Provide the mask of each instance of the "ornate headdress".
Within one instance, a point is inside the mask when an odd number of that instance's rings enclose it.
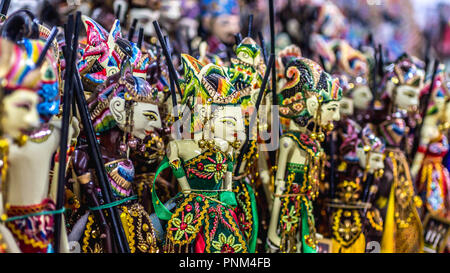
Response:
[[[385,91],[382,97],[386,98],[391,96],[388,91],[390,85],[396,86],[405,85],[412,86],[418,88],[422,88],[424,80],[425,74],[424,70],[417,65],[418,63],[415,58],[408,56],[406,54],[398,58],[396,62],[386,68],[387,72],[383,81],[384,85]],[[393,84],[389,84],[390,81]]]
[[[81,50],[81,59],[78,64],[78,68],[86,87],[92,91],[100,84],[104,82],[108,76],[118,73],[121,69],[121,65],[124,59],[129,59],[133,67],[132,70],[134,75],[145,79],[147,70],[150,63],[149,54],[143,54],[141,50],[133,43],[123,38],[121,32],[119,19],[115,21],[111,30],[109,33],[95,21],[88,17],[83,15],[82,20],[86,29],[87,35],[87,43],[84,49]]]
[[[261,87],[262,81],[262,75],[265,71],[266,68],[262,58],[257,58],[261,56],[261,49],[257,43],[251,37],[245,37],[236,49],[236,54],[237,58],[231,58],[231,68],[226,69],[231,81],[236,90],[240,92],[241,102],[244,107],[247,107],[250,103],[252,91],[257,90]]]
[[[223,105],[232,104],[236,104],[240,96],[240,93],[236,91],[229,78],[224,68],[220,66],[211,63],[204,66],[196,59],[191,56],[186,54],[182,54],[182,61],[184,68],[184,73],[185,85],[182,103],[184,104],[188,104],[189,107],[193,107],[195,103],[208,104],[218,104]]]
[[[48,121],[51,116],[59,113],[59,98],[56,66],[50,53],[47,51],[46,60],[40,67],[36,67],[35,65],[42,51],[45,44],[43,41],[35,40],[23,39],[20,45],[7,40],[0,38],[0,76],[3,91],[5,95],[18,89],[27,90],[38,93],[41,100],[37,107],[43,121]]]
[[[109,108],[110,101],[115,97],[119,97],[128,102],[145,102],[159,105],[160,103],[157,89],[151,87],[147,81],[132,74],[130,62],[125,60],[120,72],[108,77],[104,83],[98,87],[97,94],[94,95],[95,99],[89,104],[91,116],[95,130],[99,133],[104,132],[116,126],[116,122]]]
[[[189,55],[182,54],[182,61],[184,68],[184,91],[182,103],[186,105],[192,110],[195,105],[224,106],[240,105],[240,92],[236,90],[231,82],[225,69],[222,67],[211,63],[204,66],[196,59]],[[194,112],[191,122],[191,128],[195,133],[202,128],[204,124],[203,118],[197,116],[198,113]],[[206,113],[207,117],[210,113]]]
[[[333,79],[328,73],[324,72],[320,65],[311,60],[304,58],[293,58],[287,65],[285,76],[288,81],[284,86],[278,95],[278,99],[280,107],[280,115],[283,117],[294,119],[298,117],[303,117],[308,116],[306,105],[306,100],[312,96],[317,96],[322,103],[327,103],[333,101],[339,101],[342,96],[342,90],[339,84],[339,80],[336,78]]]

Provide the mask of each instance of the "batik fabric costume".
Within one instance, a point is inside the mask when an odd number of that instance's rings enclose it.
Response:
[[[384,122],[379,125],[379,132],[385,141],[386,145],[385,176],[381,183],[386,186],[390,185],[390,188],[384,193],[388,195],[386,209],[381,211],[384,216],[384,228],[382,242],[382,252],[395,253],[408,253],[421,252],[423,248],[422,224],[417,209],[420,204],[416,195],[412,180],[408,161],[401,147],[403,140],[407,135],[407,126],[405,120],[406,117],[404,111],[398,110],[387,116]],[[411,61],[406,58],[400,58],[393,67],[393,70],[387,74],[386,78],[395,82],[396,84],[416,86],[420,85],[422,75],[418,74],[418,69]]]
[[[90,214],[87,219],[86,226],[80,241],[82,252],[106,252],[103,241],[99,234],[102,229],[99,225],[98,216],[101,210],[111,207],[117,207],[131,253],[154,253],[159,251],[154,227],[148,213],[139,202],[133,187],[135,183],[135,163],[128,158],[122,151],[117,151],[112,160],[104,164],[110,186],[112,190],[113,204],[106,204],[99,187],[93,184],[90,176],[83,178],[84,174],[77,177],[81,184],[96,188],[91,199],[97,199],[99,206],[92,206],[92,200],[90,206],[82,206],[82,210],[89,210]],[[151,88],[150,84],[143,78],[134,76],[133,70],[129,61],[123,60],[121,71],[106,78],[104,82],[98,86],[95,100],[91,101],[89,105],[91,118],[93,122],[93,126],[99,139],[100,146],[104,145],[101,138],[119,131],[120,136],[128,134],[119,128],[110,108],[110,101],[117,96],[124,99],[130,103],[140,103],[158,104],[157,90]],[[83,161],[90,160],[81,156],[86,153],[81,144],[78,148],[80,156],[75,156],[74,160]],[[117,142],[123,141],[123,137],[118,137]],[[115,144],[120,149],[120,145]]]
[[[155,189],[152,190],[152,199],[155,211],[161,220],[167,220],[165,250],[166,252],[225,253],[243,253],[248,252],[247,242],[239,227],[237,218],[233,210],[232,201],[226,201],[235,198],[233,192],[222,192],[221,189],[224,182],[226,172],[232,172],[234,165],[234,157],[218,149],[210,147],[198,155],[186,161],[179,159],[169,162],[167,156],[163,161],[157,172],[156,177],[164,169],[170,166],[176,178],[186,177],[190,187],[190,193],[179,192],[174,198],[176,205],[173,213],[162,205],[155,193]],[[236,105],[239,98],[226,73],[222,67],[212,64],[204,66],[198,61],[189,55],[182,55],[185,74],[183,104],[193,107],[196,98],[202,98],[202,103],[214,106]],[[191,129],[197,130],[195,118],[193,118]]]
[[[449,212],[450,206],[450,195],[449,191],[450,183],[450,178],[448,170],[444,165],[444,158],[447,154],[449,149],[449,142],[444,130],[448,128],[448,120],[447,123],[438,125],[439,135],[430,141],[427,145],[420,144],[417,151],[425,155],[416,182],[417,193],[422,199],[428,212],[435,215],[445,218],[450,216]],[[446,81],[444,69],[446,68],[442,65],[438,70],[434,79],[435,81],[433,93],[435,96],[445,100],[447,106],[450,93],[445,83]],[[439,110],[434,106],[430,106],[426,114],[434,114]],[[429,92],[431,85],[429,82],[424,88],[422,92]]]
[[[315,132],[308,132],[286,131],[281,138],[290,138],[298,148],[307,154],[307,160],[305,164],[287,163],[285,191],[281,194],[281,209],[279,222],[281,238],[281,252],[296,252],[297,235],[302,243],[302,253],[316,253],[315,222],[313,211],[313,202],[318,195],[318,185],[325,177],[324,171],[325,155]],[[278,97],[281,116],[306,126],[307,122],[303,116],[307,111],[304,98],[306,92],[314,93],[322,99],[320,103],[324,104],[333,101],[339,101],[342,95],[342,90],[339,85],[339,81],[328,74],[316,63],[305,58],[292,58],[286,66],[286,76],[287,82]]]
[[[236,58],[231,58],[231,67],[227,68],[227,72],[234,87],[239,94],[240,100],[240,104],[247,113],[243,113],[245,118],[246,133],[249,129],[250,116],[254,113],[249,110],[255,111],[254,107],[256,102],[256,97],[259,93],[262,80],[262,74],[265,70],[265,66],[261,57],[261,49],[252,38],[246,37],[242,41],[236,48]],[[243,156],[244,172],[239,174],[240,179],[233,181],[233,191],[235,192],[238,205],[236,208],[236,213],[239,220],[239,225],[241,230],[244,234],[249,245],[249,252],[252,253],[256,251],[256,243],[258,231],[258,207],[257,200],[255,196],[256,187],[259,186],[257,176],[252,174],[258,173],[257,166],[258,156],[258,140],[253,137],[250,141],[250,148],[247,154]]]

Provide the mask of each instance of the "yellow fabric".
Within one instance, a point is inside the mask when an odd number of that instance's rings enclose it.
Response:
[[[395,251],[395,236],[394,238],[395,230],[395,224],[394,213],[395,207],[394,184],[393,182],[391,189],[388,204],[387,212],[384,223],[384,228],[381,243],[381,253],[394,253]]]
[[[332,241],[332,253],[365,253],[366,246],[366,242],[365,237],[363,233],[361,233],[358,239],[348,248],[343,247],[340,243],[333,238]]]

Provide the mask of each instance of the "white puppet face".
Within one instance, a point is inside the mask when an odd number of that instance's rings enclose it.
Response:
[[[133,124],[132,135],[140,139],[144,139],[148,135],[155,131],[155,128],[162,128],[162,123],[160,114],[157,105],[149,103],[139,102],[135,102],[133,105]],[[125,100],[122,98],[116,97],[111,100],[110,104],[110,108],[111,112],[119,127],[123,130],[125,129],[125,120],[126,122],[125,113]]]
[[[366,169],[366,164],[368,164],[369,168],[368,167],[368,172],[372,174],[379,170],[384,169],[384,157],[383,153],[372,152],[371,151],[369,160],[367,163],[367,157],[368,153],[365,152],[364,149],[359,147],[358,149],[357,147],[357,154],[359,159],[359,163],[361,167],[361,168]]]
[[[213,113],[213,119],[211,120],[211,124],[213,128],[213,136],[216,138],[220,138],[230,142],[237,140],[241,140],[240,136],[245,135],[245,130],[242,113],[242,109],[240,107],[230,106],[219,106]]]
[[[213,35],[225,43],[232,44],[235,42],[235,34],[240,32],[240,17],[237,15],[222,15],[217,17],[213,20],[212,31]]]
[[[4,112],[1,120],[4,133],[13,138],[18,138],[21,134],[25,134],[30,130],[39,126],[40,120],[39,114],[37,110],[37,105],[39,102],[39,97],[37,93],[18,89],[11,93],[12,94],[4,96],[3,102]]]
[[[144,30],[144,34],[148,36],[152,36],[156,35],[154,30],[153,21],[158,20],[159,20],[160,16],[161,15],[159,10],[153,10],[145,8],[132,8],[134,9],[130,9],[129,13],[130,21],[131,22],[135,19],[137,19],[138,23],[138,28],[142,26]]]
[[[398,87],[397,88],[396,92],[395,105],[399,108],[404,110],[408,110],[412,107],[417,107],[419,104],[419,92],[420,94],[419,88],[417,88],[407,85],[402,85]]]
[[[149,103],[137,102],[134,107],[133,120],[134,124],[133,125],[133,135],[141,139],[145,139],[145,136],[150,135],[150,133],[154,132],[155,128],[162,128],[162,123],[160,114],[157,105]]]
[[[173,21],[179,20],[181,16],[181,12],[182,4],[181,0],[166,0],[161,2],[161,17],[166,20]]]
[[[327,103],[326,103],[321,106],[321,126],[325,126],[333,122],[334,121],[339,121],[340,119],[340,102],[336,101],[332,101]]]
[[[354,112],[354,104],[353,99],[347,97],[343,97],[340,102],[340,111],[341,115],[351,116]]]
[[[365,110],[369,107],[371,102],[373,99],[373,95],[368,86],[363,85],[361,86],[355,87],[355,88],[352,92],[352,96],[354,104],[354,107],[359,110]]]

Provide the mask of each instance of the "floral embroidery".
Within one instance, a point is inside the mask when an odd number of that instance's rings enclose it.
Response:
[[[191,242],[195,239],[196,235],[199,231],[205,217],[207,211],[200,210],[200,206],[208,206],[208,200],[202,201],[201,196],[199,199],[192,196],[188,196],[180,206],[174,213],[171,220],[169,220],[167,230],[167,239],[171,241],[172,243],[181,245],[186,244]]]
[[[293,226],[293,224],[295,224],[299,222],[299,218],[298,217],[295,209],[294,206],[291,206],[289,213],[289,214],[282,216],[282,220],[285,224],[285,229],[286,231],[290,231]]]
[[[205,165],[205,171],[210,173],[214,173],[214,178],[216,183],[217,183],[221,182],[226,172],[226,159],[228,159],[221,154],[222,153],[217,153],[216,156],[216,160],[214,160],[210,157],[206,158],[213,164],[209,164]]]
[[[177,241],[181,239],[183,235],[185,235],[185,239],[188,240],[188,234],[194,234],[196,230],[195,231],[195,227],[190,224],[193,222],[194,217],[192,213],[188,213],[185,215],[183,211],[182,213],[181,218],[173,218],[172,221],[174,228],[171,228],[172,231],[176,231],[174,239],[177,240]]]
[[[242,245],[240,244],[235,244],[235,237],[231,234],[227,237],[222,233],[220,233],[218,237],[218,241],[212,241],[212,246],[217,250],[213,252],[216,253],[233,253],[238,252],[242,250]]]
[[[186,164],[187,174],[191,179],[193,174],[194,175],[199,178],[204,179],[211,180],[209,179],[214,179],[215,183],[217,184],[222,182],[226,172],[227,172],[227,163],[228,157],[222,153],[219,152],[215,154],[215,160],[212,153],[205,153],[204,156],[198,157],[202,160],[206,160],[210,162],[210,164],[205,164],[200,162],[196,163],[197,159]]]
[[[305,134],[301,134],[300,136],[300,140],[306,145],[314,145],[315,143],[311,140],[309,136]]]

